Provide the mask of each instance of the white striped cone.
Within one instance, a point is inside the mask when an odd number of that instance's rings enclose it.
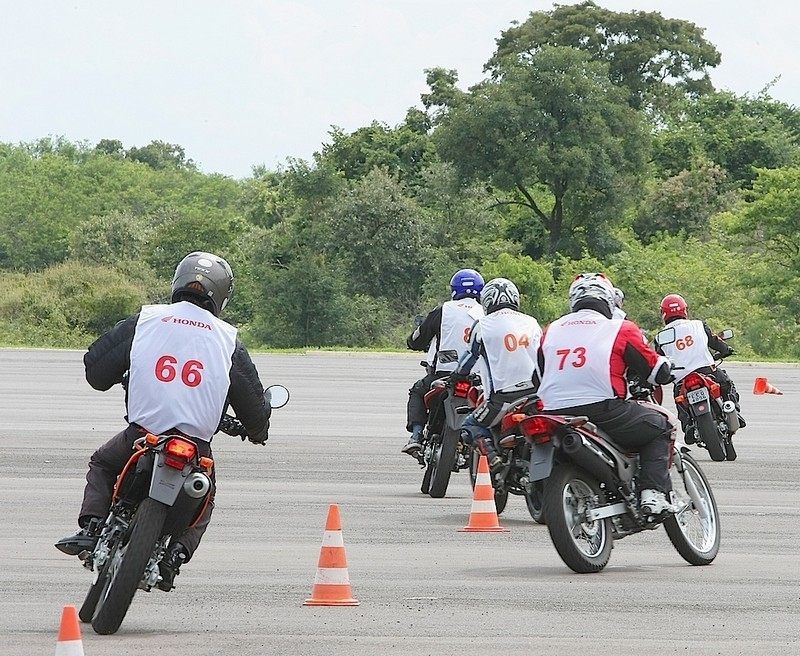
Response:
[[[55,652],[55,656],[84,656],[84,651],[81,636],[77,610],[75,606],[64,606],[62,613],[62,617]]]
[[[508,532],[509,529],[500,526],[494,498],[494,490],[492,486],[487,457],[481,454],[475,482],[471,512],[468,525],[458,530],[462,532]]]
[[[303,605],[310,606],[355,606],[361,603],[352,597],[338,505],[332,503],[330,506],[311,598],[305,600]]]

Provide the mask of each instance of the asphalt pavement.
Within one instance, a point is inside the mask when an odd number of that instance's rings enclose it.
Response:
[[[382,654],[467,656],[490,653],[597,654],[786,655],[800,652],[800,565],[795,531],[800,521],[800,433],[800,368],[794,365],[726,363],[726,368],[740,389],[747,426],[736,435],[738,461],[715,463],[700,449],[691,450],[709,478],[721,512],[722,541],[719,556],[709,567],[691,567],[676,553],[662,529],[618,541],[603,573],[578,576],[561,563],[545,528],[532,522],[522,498],[512,497],[499,520],[508,533],[464,533],[473,499],[467,471],[454,474],[446,498],[436,500],[420,493],[421,469],[399,449],[405,442],[405,407],[408,386],[422,374],[418,354],[316,353],[254,355],[264,384],[279,382],[291,389],[289,405],[274,412],[268,445],[260,447],[220,434],[214,442],[219,494],[213,521],[194,559],[182,569],[173,592],[138,592],[120,630],[113,636],[97,636],[88,625],[81,625],[85,656],[120,656],[149,654],[354,656]],[[27,656],[54,653],[63,606],[81,604],[91,581],[89,572],[53,547],[55,540],[74,531],[89,454],[124,425],[123,391],[94,392],[84,380],[81,351],[0,349],[0,554],[0,655]],[[312,593],[329,505],[338,505],[352,594],[361,604],[351,607],[303,606]],[[784,394],[753,395],[756,376],[763,376]]]

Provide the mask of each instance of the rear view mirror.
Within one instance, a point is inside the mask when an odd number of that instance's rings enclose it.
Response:
[[[658,346],[663,346],[674,343],[676,341],[675,330],[674,328],[666,328],[657,333],[654,340]]]
[[[731,339],[734,335],[734,331],[731,329],[727,329],[722,331],[719,335],[719,336],[722,340],[726,340]]]
[[[272,408],[279,408],[284,406],[288,403],[290,396],[288,389],[282,385],[278,384],[270,385],[265,391],[264,394],[265,401],[268,406]]]
[[[414,322],[415,326],[421,326],[424,321],[425,317],[422,315],[416,315],[414,319]]]

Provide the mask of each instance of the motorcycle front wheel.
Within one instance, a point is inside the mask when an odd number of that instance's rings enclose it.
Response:
[[[446,423],[442,430],[441,439],[434,447],[430,463],[431,471],[429,495],[434,498],[441,498],[445,496],[446,492],[456,459],[456,455],[459,437],[459,432],[451,429]]]
[[[533,483],[533,490],[530,494],[526,491],[524,495],[527,507],[530,515],[535,522],[542,525],[546,523],[544,518],[543,501],[543,481],[537,481]]]
[[[544,488],[544,498],[543,507],[545,520],[552,542],[563,561],[569,568],[578,573],[595,573],[601,571],[608,563],[613,545],[613,539],[610,519],[589,520],[585,514],[597,497],[602,497],[599,483],[585,471],[570,463],[556,466],[552,471]]]
[[[135,514],[131,531],[127,543],[123,540],[110,559],[111,564],[92,619],[92,626],[97,634],[111,634],[117,631],[123,620],[140,583],[156,542],[161,535],[168,508],[163,504],[148,497],[140,505]]]
[[[693,565],[708,565],[716,558],[720,544],[720,535],[719,514],[716,502],[707,479],[695,460],[687,454],[680,455],[685,470],[682,475],[674,465],[670,470],[675,500],[684,509],[676,514],[669,516],[664,522],[664,527],[673,546],[686,561]]]

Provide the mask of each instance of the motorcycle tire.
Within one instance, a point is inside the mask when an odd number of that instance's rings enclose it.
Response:
[[[123,620],[140,583],[156,542],[162,533],[168,506],[147,497],[139,506],[133,520],[133,524],[127,543],[121,543],[112,557],[113,564],[109,572],[92,619],[92,626],[95,632],[102,635],[112,634],[117,631]]]
[[[508,492],[504,490],[501,491],[496,488],[494,480],[492,480],[494,496],[495,508],[498,515],[502,513],[507,505],[508,497]],[[474,491],[474,489],[477,476],[477,471],[480,459],[480,453],[475,449],[473,449],[470,458],[470,469],[469,469],[471,485]]]
[[[556,466],[552,471],[544,488],[543,510],[546,523],[551,540],[563,562],[576,573],[594,573],[602,571],[609,561],[613,545],[613,537],[610,517],[588,522],[583,516],[588,500],[598,497],[603,499],[603,494],[596,479],[583,470],[570,463]]]
[[[90,588],[78,613],[79,619],[85,623],[89,623],[93,618],[96,606],[104,590],[113,558],[113,553],[117,552],[115,546],[112,550],[112,557],[107,559]]]
[[[458,441],[460,436],[458,432],[445,425],[442,430],[441,439],[436,445],[432,453],[430,465],[432,469],[430,484],[429,495],[434,498],[441,498],[445,496],[451,475],[455,464]]]
[[[700,440],[705,444],[710,456],[713,461],[724,461],[726,456],[723,438],[718,429],[716,422],[711,413],[695,416],[696,430]]]
[[[420,489],[423,494],[429,494],[431,478],[433,472],[432,463],[428,462],[425,468],[421,485]]]
[[[737,453],[732,442],[732,440],[729,436],[725,442],[726,458],[727,461],[735,461],[737,457]]]
[[[538,481],[533,484],[533,491],[531,494],[525,493],[524,495],[527,507],[530,515],[535,522],[541,525],[545,524],[543,505],[543,481]]]
[[[674,465],[670,472],[673,484],[673,490],[679,504],[687,506],[681,512],[669,516],[664,522],[664,527],[671,542],[678,553],[691,565],[708,565],[716,558],[720,544],[720,533],[719,514],[716,502],[707,479],[695,460],[687,454],[680,454],[686,472],[682,476]],[[692,485],[696,491],[694,497],[689,493]],[[700,510],[707,516],[702,517]]]

